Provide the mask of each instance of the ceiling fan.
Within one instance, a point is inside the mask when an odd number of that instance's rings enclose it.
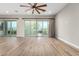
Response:
[[[46,7],[48,5],[46,4],[40,4],[39,6],[39,3],[26,3],[29,5],[20,5],[20,7],[24,7],[28,8],[29,6],[29,9],[26,9],[26,12],[30,10],[32,10],[32,14],[36,13],[34,12],[36,11],[39,15],[40,13],[40,11],[45,12],[46,10],[42,7]]]

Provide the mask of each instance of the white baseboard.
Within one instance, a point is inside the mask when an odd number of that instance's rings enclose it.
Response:
[[[71,46],[77,49],[79,49],[79,46],[76,45],[68,41],[64,40],[61,38],[59,37],[55,37],[58,39]]]

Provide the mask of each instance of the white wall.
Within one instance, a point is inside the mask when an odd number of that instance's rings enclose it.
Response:
[[[24,20],[21,18],[20,17],[17,21],[17,37],[24,37],[24,33],[25,35],[24,30]]]
[[[79,48],[79,4],[75,3],[71,4],[69,4],[61,11],[57,14],[56,19],[56,24],[55,22],[56,28],[56,37],[66,42],[67,43],[68,43],[74,46],[75,47]]]

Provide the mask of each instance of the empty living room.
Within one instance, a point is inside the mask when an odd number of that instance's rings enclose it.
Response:
[[[0,56],[79,56],[79,3],[0,3]]]

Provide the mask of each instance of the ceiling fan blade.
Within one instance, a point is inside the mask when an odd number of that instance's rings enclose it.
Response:
[[[33,5],[31,3],[27,3],[31,6]]]
[[[46,10],[38,8],[37,9],[42,11],[45,12]]]
[[[22,7],[29,7],[31,6],[21,5],[19,6]]]
[[[42,5],[36,7],[44,7],[48,5],[46,4]]]
[[[32,14],[34,14],[34,10],[33,8]]]
[[[38,5],[36,4],[38,3],[34,3],[34,6]]]
[[[38,13],[39,15],[40,13],[38,10],[38,9],[35,8],[35,9]]]

